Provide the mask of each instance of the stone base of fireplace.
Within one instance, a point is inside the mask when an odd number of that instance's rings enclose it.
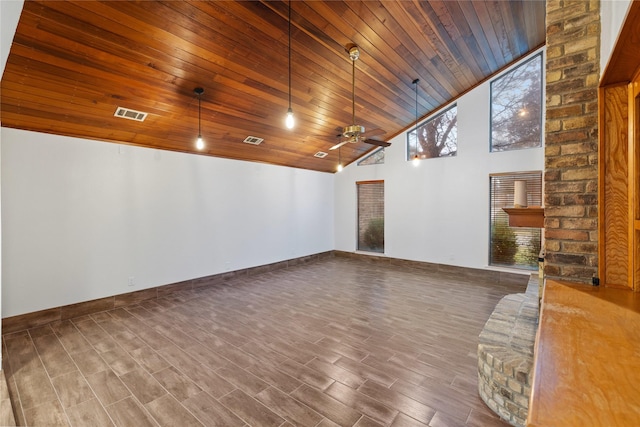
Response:
[[[535,339],[539,316],[538,275],[532,274],[525,293],[508,295],[498,303],[479,336],[478,355],[478,384],[480,396],[486,404],[504,420],[515,426],[525,426],[528,411],[533,367],[533,358]]]

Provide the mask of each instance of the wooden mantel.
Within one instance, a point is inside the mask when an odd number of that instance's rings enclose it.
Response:
[[[530,207],[525,207],[521,208],[517,207],[506,207],[502,209],[509,215],[509,226],[514,227],[523,227],[544,228],[544,208],[539,206],[532,206]]]
[[[572,427],[635,426],[640,425],[640,294],[627,289],[599,287],[548,280],[544,287],[538,332],[536,337],[532,389],[527,423],[527,427]]]

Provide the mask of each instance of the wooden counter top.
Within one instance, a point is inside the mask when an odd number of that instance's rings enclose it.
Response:
[[[627,290],[588,286],[548,280],[544,290],[534,358],[534,372],[527,426],[537,427],[640,426],[640,294]]]

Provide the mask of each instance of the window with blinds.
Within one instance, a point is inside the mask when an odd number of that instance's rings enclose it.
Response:
[[[362,182],[357,182],[358,212],[358,236],[357,249],[361,251],[384,253],[384,181],[366,181]]]
[[[519,172],[490,175],[490,225],[489,264],[495,266],[502,266],[533,270],[538,268],[538,258],[541,246],[541,229],[537,228],[517,227],[509,227],[508,222],[508,214],[501,208],[514,206],[514,189],[516,181],[526,181],[527,206],[542,206],[542,171],[533,172]]]

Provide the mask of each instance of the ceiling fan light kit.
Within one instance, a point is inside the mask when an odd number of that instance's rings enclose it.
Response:
[[[362,134],[366,131],[365,130],[364,126],[354,124],[343,128],[343,136],[346,138],[357,138]]]

